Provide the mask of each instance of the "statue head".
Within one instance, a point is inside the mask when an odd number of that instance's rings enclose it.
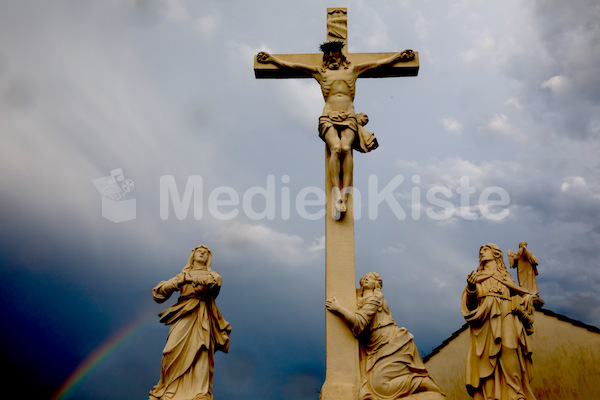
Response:
[[[377,289],[381,290],[382,286],[383,283],[381,278],[377,273],[373,272],[369,272],[362,277],[359,282],[362,289],[363,288],[367,288]]]
[[[359,280],[360,288],[356,289],[356,292],[359,297],[362,297],[366,289],[370,289],[374,291],[381,292],[381,288],[383,287],[383,281],[377,272],[368,272]]]
[[[187,263],[183,270],[185,271],[191,269],[193,266],[195,261],[206,266],[206,271],[211,271],[212,254],[208,246],[202,244],[197,246],[192,250]]]
[[[509,280],[513,280],[508,271],[503,260],[503,253],[500,248],[496,245],[492,243],[481,245],[479,253],[479,259],[480,263],[477,270],[482,271],[489,261],[495,261],[497,269],[495,272],[499,273],[503,278]]]
[[[482,245],[480,248],[479,255],[480,266],[488,261],[495,260],[503,263],[503,254],[501,250],[497,245],[490,243]]]
[[[365,289],[372,289],[374,294],[378,294],[382,296],[382,302],[379,311],[383,311],[389,314],[390,312],[387,303],[383,297],[381,291],[383,283],[380,275],[374,272],[368,272],[359,280],[360,287],[357,291],[357,298],[359,306],[367,299],[363,297]]]
[[[339,40],[325,42],[320,45],[320,49],[323,53],[323,60],[322,64],[325,69],[329,69],[336,70],[341,67],[348,68],[349,63],[346,58],[342,50],[345,45],[343,41]]]

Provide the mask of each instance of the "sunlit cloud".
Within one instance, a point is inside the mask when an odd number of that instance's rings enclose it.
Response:
[[[525,138],[518,128],[513,125],[509,120],[508,116],[504,114],[496,114],[486,123],[479,127],[479,132],[489,132],[497,134],[514,139],[518,141],[524,141]]]
[[[524,109],[523,105],[522,105],[518,99],[513,97],[514,98],[510,98],[507,100],[507,104],[511,106],[520,111]]]
[[[443,118],[441,121],[442,125],[446,131],[448,131],[454,133],[460,133],[462,128],[462,123],[459,122],[452,118]]]
[[[568,92],[571,87],[571,83],[570,79],[565,76],[561,75],[556,75],[542,82],[541,87],[549,89],[555,94],[560,95]]]
[[[216,237],[220,242],[238,246],[242,246],[247,249],[250,248],[261,251],[270,259],[283,265],[292,266],[304,264],[309,261],[307,258],[308,251],[316,251],[314,244],[307,246],[304,239],[296,235],[276,231],[262,224],[250,224],[235,222],[227,226],[221,227],[217,232]]]

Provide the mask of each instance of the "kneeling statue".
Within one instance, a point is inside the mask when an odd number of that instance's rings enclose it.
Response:
[[[359,341],[361,349],[361,377],[360,400],[392,400],[397,399],[418,400],[442,400],[446,398],[439,388],[429,376],[413,340],[413,336],[404,328],[399,328],[393,320],[386,301],[382,293],[382,280],[377,273],[371,272],[364,275],[360,281],[360,287],[357,291],[357,299],[358,311],[353,312],[340,305],[335,298],[326,301],[327,309],[341,317],[348,325]]]

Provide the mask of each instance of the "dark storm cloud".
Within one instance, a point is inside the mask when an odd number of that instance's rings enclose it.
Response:
[[[48,396],[89,354],[145,312],[153,317],[89,375],[73,395],[78,398],[143,397],[158,378],[161,352],[168,330],[155,315],[167,306],[153,303],[150,288],[180,272],[193,246],[206,242],[214,253],[213,266],[225,279],[217,304],[233,328],[230,355],[218,354],[214,390],[230,399],[281,399],[315,399],[324,378],[324,275],[323,220],[310,221],[293,214],[290,219],[281,219],[279,199],[275,219],[253,220],[242,212],[234,220],[221,220],[208,212],[207,197],[214,188],[228,186],[241,195],[250,188],[265,187],[268,174],[275,177],[277,197],[285,186],[293,196],[307,186],[323,187],[323,146],[315,126],[324,101],[314,81],[256,81],[252,69],[253,54],[262,49],[278,52],[314,52],[324,38],[325,4],[319,3],[144,1],[113,2],[96,6],[78,1],[2,3],[0,15],[0,165],[2,172],[0,223],[3,280],[9,282],[7,318],[10,322],[1,339],[16,349],[4,353],[19,372],[43,383]],[[598,63],[597,7],[589,2],[544,3],[460,1],[453,5],[427,2],[348,1],[352,51],[388,51],[411,47],[420,52],[422,65],[419,78],[360,81],[356,103],[372,117],[369,126],[381,139],[377,153],[356,156],[355,182],[366,197],[369,175],[377,176],[382,186],[401,173],[405,180],[395,193],[408,218],[399,220],[385,203],[374,221],[365,210],[356,225],[356,278],[369,271],[378,271],[384,280],[383,290],[395,320],[413,333],[423,356],[465,322],[457,308],[467,274],[477,266],[477,251],[482,242],[497,242],[505,252],[525,239],[541,262],[539,283],[547,308],[593,324],[600,323],[598,312],[598,202],[600,190],[597,141]],[[478,194],[487,187],[500,186],[510,194],[510,215],[502,221],[468,220],[455,213],[450,220],[412,219],[413,190],[421,190],[423,206],[427,189],[442,185],[454,192],[451,203],[459,211],[462,204],[456,190],[465,175]],[[91,181],[119,167],[136,183],[137,219],[117,225],[101,217],[101,197]],[[160,219],[160,176],[172,175],[182,196],[189,175],[202,176],[204,217],[195,220],[191,207],[183,221],[174,216],[172,203],[168,219]],[[22,360],[21,344],[30,363]]]
[[[552,1],[536,1],[531,8],[533,21],[537,29],[538,38],[536,42],[523,42],[531,46],[518,49],[520,60],[515,60],[510,66],[516,78],[523,81],[525,94],[532,111],[540,121],[544,120],[544,128],[558,136],[566,136],[577,140],[598,139],[600,128],[598,113],[600,109],[600,82],[597,78],[600,74],[600,27],[597,21],[600,19],[600,9],[595,1],[580,0],[571,2]]]

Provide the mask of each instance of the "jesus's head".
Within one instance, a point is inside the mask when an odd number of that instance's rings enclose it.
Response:
[[[320,49],[323,53],[323,66],[329,69],[336,70],[343,66],[346,69],[349,63],[346,58],[342,51],[344,45],[344,41],[329,41],[321,44]]]

